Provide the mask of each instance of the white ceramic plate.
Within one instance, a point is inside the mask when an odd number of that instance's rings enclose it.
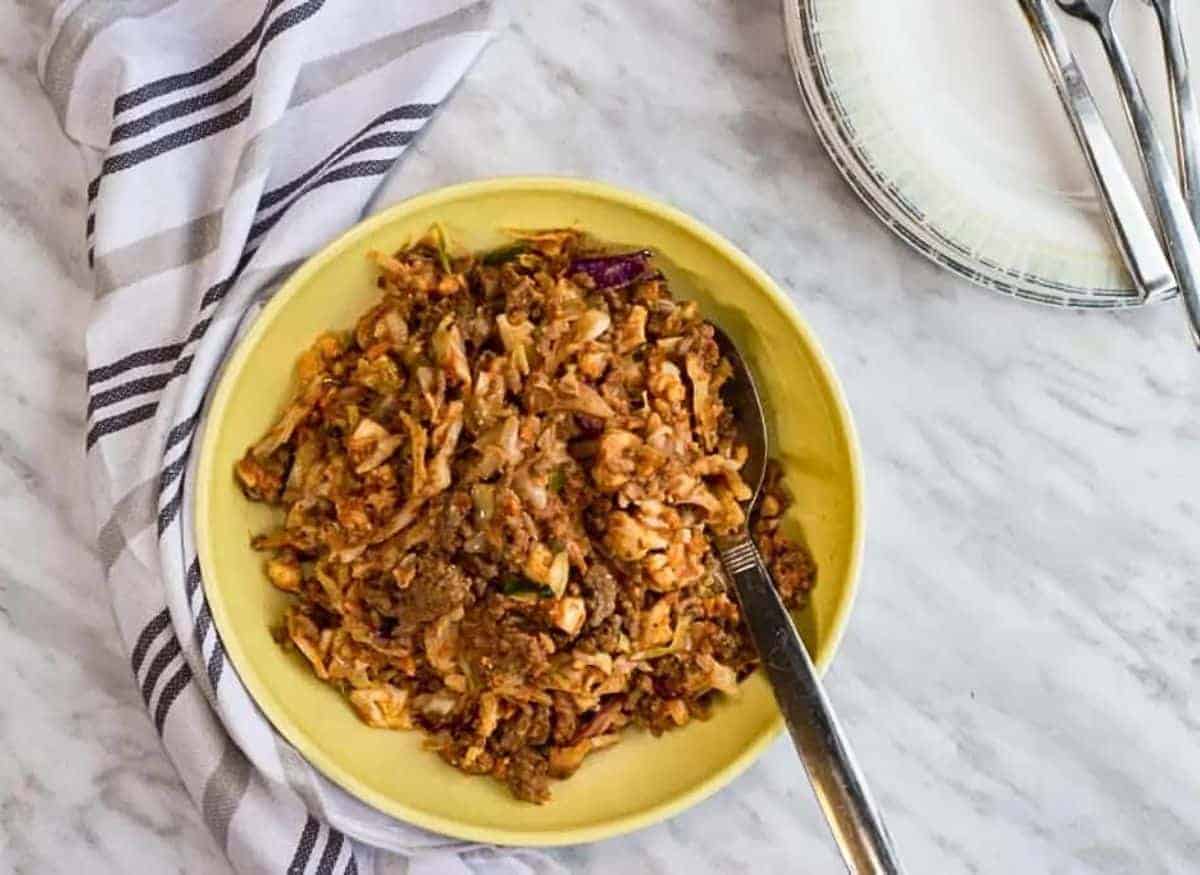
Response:
[[[1017,0],[783,0],[790,50],[801,92],[824,146],[856,192],[885,223],[912,246],[940,264],[983,286],[1040,303],[1073,307],[1106,308],[1138,305],[1137,295],[1113,245],[1088,170]],[[1156,112],[1160,135],[1173,153],[1173,136],[1159,33],[1153,12],[1139,0],[1120,0],[1118,23]],[[1127,170],[1142,189],[1141,175],[1113,83],[1094,34],[1080,23],[1059,15],[1125,160]],[[1200,9],[1181,3],[1189,46],[1200,47]]]

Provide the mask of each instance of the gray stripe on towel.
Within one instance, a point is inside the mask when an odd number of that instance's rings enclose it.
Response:
[[[96,35],[121,19],[147,17],[173,4],[178,0],[85,0],[68,14],[47,52],[43,72],[43,83],[61,123],[65,125],[68,105],[80,61]]]
[[[251,765],[247,757],[228,735],[224,735],[225,746],[220,760],[205,784],[201,801],[201,809],[204,820],[223,851],[227,850],[229,825],[248,787],[251,776]]]
[[[485,30],[491,14],[491,4],[486,0],[478,1],[406,31],[389,35],[338,54],[307,63],[299,71],[289,106],[299,106],[351,81],[393,62],[409,52],[429,42],[466,32]]]
[[[124,286],[131,285],[147,277],[189,264],[213,252],[219,244],[224,210],[221,209],[97,256],[94,263],[97,298],[101,298]]]
[[[110,517],[100,530],[97,539],[97,544],[104,571],[108,573],[128,544],[129,537],[135,535],[151,525],[156,517],[157,484],[159,477],[155,475],[139,484],[118,500]]]

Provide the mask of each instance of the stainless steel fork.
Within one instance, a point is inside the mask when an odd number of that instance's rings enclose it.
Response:
[[[1177,6],[1175,0],[1143,0],[1156,11],[1160,26],[1169,81],[1179,170],[1183,178],[1183,189],[1194,224],[1200,227],[1200,122],[1190,76],[1190,67]]]
[[[1148,104],[1126,53],[1113,26],[1112,13],[1116,0],[1057,0],[1059,6],[1067,13],[1093,26],[1099,37],[1116,77],[1128,120],[1134,132],[1139,154],[1148,183],[1151,197],[1175,272],[1178,286],[1189,316],[1193,341],[1200,350],[1200,241],[1181,188],[1154,125]]]
[[[1052,0],[1018,0],[1026,16],[1093,177],[1112,234],[1141,300],[1156,300],[1176,290],[1177,284],[1154,225],[1147,214],[1131,178],[1125,168],[1081,69],[1052,10]]]

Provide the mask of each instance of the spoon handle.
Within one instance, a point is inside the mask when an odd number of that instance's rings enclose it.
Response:
[[[751,538],[747,532],[733,542],[719,545],[725,570],[734,581],[747,624],[794,743],[849,871],[855,875],[899,875],[903,870],[892,841],[858,767],[806,649]]]

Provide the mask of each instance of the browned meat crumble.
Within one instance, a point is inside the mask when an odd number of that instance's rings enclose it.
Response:
[[[394,255],[376,254],[381,298],[351,333],[322,335],[297,362],[298,391],[278,422],[237,464],[235,474],[247,497],[282,509],[282,526],[255,538],[272,584],[295,596],[283,620],[283,638],[305,655],[317,676],[339,688],[366,724],[387,729],[421,728],[444,760],[469,773],[493,775],[524,801],[546,802],[551,778],[568,778],[591,752],[616,744],[625,726],[640,725],[657,734],[706,715],[715,694],[731,695],[757,662],[710,538],[742,524],[749,490],[739,473],[746,456],[720,394],[730,371],[695,303],[674,300],[646,253],[598,256],[574,230],[519,234],[513,246],[483,255],[452,255],[439,231]],[[813,584],[816,570],[805,548],[779,532],[787,502],[776,470],[770,475],[753,532],[787,604],[797,607]]]

